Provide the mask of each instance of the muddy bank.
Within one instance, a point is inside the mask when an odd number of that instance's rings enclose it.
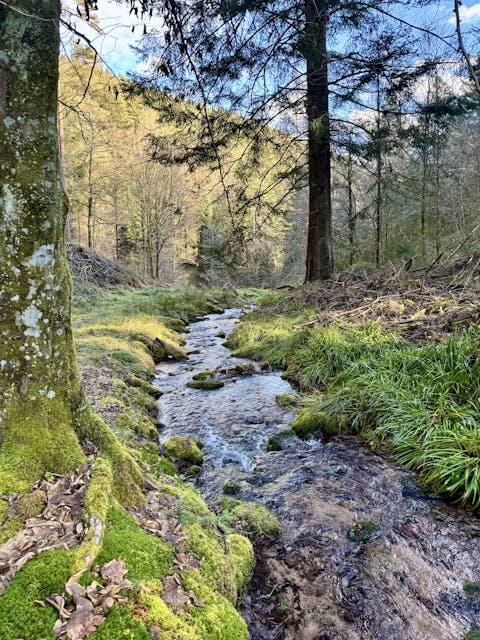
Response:
[[[175,434],[198,438],[204,443],[204,468],[196,483],[208,503],[215,507],[226,482],[238,482],[240,499],[258,501],[272,510],[282,521],[283,534],[279,542],[266,541],[259,550],[256,573],[242,606],[253,639],[352,640],[461,640],[472,624],[480,624],[480,596],[464,592],[465,583],[480,581],[480,521],[475,516],[427,495],[418,488],[410,474],[348,440],[329,444],[288,439],[282,451],[266,453],[267,438],[288,428],[295,415],[276,405],[275,394],[294,391],[277,373],[256,371],[253,375],[237,375],[232,369],[246,360],[234,359],[222,343],[240,317],[240,310],[232,310],[211,316],[191,325],[186,347],[193,352],[187,361],[162,365],[157,372],[157,385],[165,392],[160,401],[165,428],[161,433],[161,442]],[[185,387],[194,374],[206,369],[218,372],[225,384],[218,390],[204,391]]]

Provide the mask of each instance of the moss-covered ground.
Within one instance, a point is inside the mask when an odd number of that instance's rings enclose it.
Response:
[[[286,377],[303,393],[302,403],[305,407],[293,423],[292,428],[300,438],[352,435],[362,438],[370,447],[388,451],[407,468],[416,471],[420,479],[432,490],[473,506],[480,505],[480,358],[480,332],[474,307],[468,300],[462,311],[458,302],[449,310],[449,297],[441,298],[435,290],[429,293],[420,282],[415,297],[411,292],[416,283],[408,282],[409,291],[404,300],[397,292],[408,285],[395,283],[391,294],[381,296],[381,290],[367,298],[363,293],[365,286],[330,283],[301,289],[283,300],[251,314],[234,332],[229,341],[235,355],[262,360],[264,365],[283,369]]]
[[[155,398],[161,393],[150,381],[155,363],[168,355],[155,339],[181,346],[184,341],[179,333],[188,321],[202,314],[221,311],[222,307],[240,305],[241,301],[236,293],[228,290],[201,292],[193,289],[177,290],[152,288],[140,290],[103,290],[89,285],[77,288],[74,300],[74,329],[82,379],[88,399],[95,411],[109,426],[111,431],[103,432],[102,452],[108,455],[94,460],[88,489],[83,502],[86,535],[82,544],[70,551],[60,549],[44,552],[23,567],[0,598],[0,634],[2,639],[55,640],[53,627],[58,615],[56,609],[41,604],[52,593],[63,593],[67,580],[74,572],[88,570],[80,580],[91,580],[96,567],[118,558],[124,559],[133,588],[107,612],[105,622],[89,637],[96,640],[151,639],[153,633],[165,640],[247,640],[246,624],[235,608],[236,600],[252,574],[254,559],[251,541],[237,534],[225,535],[222,531],[222,523],[207,507],[196,490],[177,477],[173,463],[159,451],[157,430],[160,424]],[[183,566],[179,558],[183,548],[142,527],[134,512],[127,512],[129,491],[118,491],[119,473],[124,463],[133,459],[135,463],[134,474],[147,473],[159,495],[171,495],[174,503],[169,513],[163,511],[159,518],[168,517],[177,523],[176,533],[185,541],[183,551],[198,561],[198,567]],[[21,520],[7,520],[8,502],[0,500],[0,545],[21,529],[25,520],[43,509],[43,497],[33,492],[20,499]],[[182,595],[189,599],[189,606],[178,606],[166,597],[164,583],[174,575]],[[202,456],[197,444],[193,444],[198,459]],[[84,436],[90,440],[86,427]],[[96,573],[92,578],[102,581]]]

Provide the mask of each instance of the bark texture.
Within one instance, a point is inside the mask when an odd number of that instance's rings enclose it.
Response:
[[[306,268],[306,282],[331,278],[333,271],[333,260],[331,218],[331,171],[329,105],[327,40],[328,15],[325,1],[305,0],[305,43],[307,66],[307,114],[309,126],[308,135],[309,183],[309,217]]]
[[[62,473],[70,471],[84,459],[77,435],[96,441],[110,456],[118,478],[125,476],[120,471],[132,470],[131,477],[125,479],[125,489],[139,480],[132,461],[108,429],[88,408],[84,400],[77,369],[70,316],[71,300],[71,282],[64,246],[64,234],[67,206],[62,184],[57,127],[57,103],[60,0],[18,0],[10,8],[0,4],[0,358],[0,495],[25,489],[47,470]]]

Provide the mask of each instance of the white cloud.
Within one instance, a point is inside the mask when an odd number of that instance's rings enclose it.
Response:
[[[480,3],[476,3],[468,7],[464,4],[461,5],[459,11],[462,22],[473,22],[480,19]],[[450,24],[455,24],[456,19],[454,14],[449,20]]]

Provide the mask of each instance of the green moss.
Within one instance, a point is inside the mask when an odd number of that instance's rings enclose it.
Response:
[[[156,440],[158,436],[158,432],[156,427],[150,420],[149,418],[140,415],[135,419],[131,416],[127,414],[121,414],[116,417],[116,425],[119,431],[124,434],[129,431],[132,431],[138,435],[154,440]]]
[[[281,532],[280,524],[277,518],[262,505],[251,502],[243,502],[230,498],[224,497],[220,502],[222,509],[220,518],[224,522],[238,532],[253,540],[263,536],[274,538],[279,536]]]
[[[148,631],[143,621],[137,618],[132,613],[130,605],[122,606],[115,605],[107,614],[105,622],[101,624],[94,633],[88,636],[88,640],[151,640],[152,636]]]
[[[210,370],[206,370],[199,372],[195,373],[192,377],[193,380],[205,380],[210,378],[213,376],[213,372]]]
[[[109,508],[113,483],[111,463],[106,459],[97,457],[92,464],[90,481],[83,500],[83,517],[86,530],[86,535],[81,545],[75,551],[75,571],[83,570],[92,565],[101,547],[105,530],[107,513]]]
[[[296,433],[292,429],[288,429],[280,432],[270,437],[267,442],[266,447],[267,452],[277,451],[281,451],[285,446],[288,442],[297,437]]]
[[[159,580],[166,575],[174,557],[174,551],[172,546],[163,541],[163,539],[146,534],[132,516],[119,507],[111,506],[108,512],[107,523],[102,549],[97,558],[97,564],[101,565],[114,559],[121,557],[125,562],[128,569],[128,578],[132,580],[144,581],[149,580]]]
[[[224,339],[226,338],[226,333],[223,331],[221,331],[216,334],[215,333],[215,338],[216,337]]]
[[[29,518],[37,516],[42,512],[46,503],[46,493],[38,489],[34,491],[23,495],[19,498],[16,509],[16,516],[24,522]]]
[[[159,408],[157,403],[155,399],[139,390],[133,398],[133,404],[153,418],[157,417],[159,412]]]
[[[9,510],[9,503],[5,500],[0,499],[0,523],[2,523],[6,518],[7,514]]]
[[[480,629],[477,625],[473,625],[475,626],[472,626],[469,632],[464,636],[464,640],[480,640]]]
[[[175,436],[166,441],[164,444],[165,449],[169,457],[174,460],[178,460],[190,463],[193,465],[203,465],[203,455],[195,441],[190,439],[179,436]]]
[[[9,406],[9,412],[5,419],[8,429],[3,435],[3,440],[0,449],[0,495],[16,492],[24,492],[47,471],[61,474],[68,473],[81,464],[85,459],[72,427],[72,417],[62,397],[59,395],[52,399],[41,398],[30,403],[26,401],[19,401]],[[55,425],[54,429],[49,425]]]
[[[283,408],[292,409],[296,408],[299,404],[300,400],[299,397],[294,394],[288,393],[277,394],[275,399],[278,405]]]
[[[229,539],[231,551],[234,557],[235,573],[235,579],[238,592],[241,592],[243,588],[247,585],[252,575],[255,563],[255,557],[252,544],[249,539],[241,535],[235,534],[230,534]]]
[[[346,416],[336,413],[332,415],[324,411],[315,411],[309,408],[304,408],[292,423],[291,428],[300,439],[307,439],[321,432],[323,434],[327,436],[332,436],[337,435],[346,430],[348,425]]]
[[[469,583],[465,583],[463,588],[465,593],[469,595],[480,594],[480,583],[479,583],[467,582]]]
[[[23,530],[24,526],[24,521],[17,519],[11,519],[4,523],[0,528],[0,545],[4,544],[8,540],[18,533]]]
[[[163,474],[170,476],[176,476],[176,470],[174,464],[159,454],[158,447],[159,446],[152,443],[147,446],[142,447],[139,451],[140,458],[145,464],[147,471],[158,478]]]
[[[372,538],[380,529],[380,526],[373,522],[369,521],[359,521],[348,531],[347,535],[349,539],[355,542],[366,542]]]
[[[249,636],[245,622],[231,602],[214,591],[211,584],[199,572],[187,571],[183,575],[183,582],[185,589],[191,589],[204,603],[203,607],[190,606],[188,613],[194,623],[194,627],[201,639],[208,640],[247,640]]]
[[[162,599],[158,595],[152,594],[148,594],[141,597],[141,602],[145,604],[148,608],[148,612],[146,616],[145,621],[148,626],[158,626],[162,631],[161,636],[162,640],[203,640],[203,638],[196,629],[194,624],[187,614],[182,612],[174,613]]]
[[[234,495],[240,492],[241,488],[240,484],[236,482],[229,482],[224,484],[222,491],[225,495]]]
[[[56,636],[53,631],[53,626],[58,616],[57,611],[48,605],[44,608],[33,605],[33,600],[43,600],[53,593],[62,593],[66,582],[71,574],[71,554],[63,549],[42,552],[37,558],[27,563],[23,569],[16,575],[9,587],[0,598],[0,627],[2,640],[16,640],[23,638],[30,640],[55,640]]]
[[[192,465],[185,470],[185,475],[188,476],[193,476],[197,475],[202,472],[202,467],[198,465]]]
[[[143,478],[138,466],[122,444],[118,440],[106,424],[90,409],[85,409],[76,428],[79,437],[91,441],[110,462],[112,466],[113,478],[113,494],[124,506],[132,506],[141,503],[144,499],[142,492],[143,484]]]
[[[254,365],[251,363],[242,363],[234,366],[234,372],[241,375],[253,374],[256,370]]]
[[[128,376],[125,381],[130,387],[139,388],[144,393],[153,397],[154,398],[158,398],[162,395],[162,391],[149,382],[137,376]]]
[[[187,383],[187,387],[195,389],[208,390],[213,390],[218,389],[224,386],[224,382],[220,380],[212,379],[206,379],[204,380],[197,380],[191,381]]]

